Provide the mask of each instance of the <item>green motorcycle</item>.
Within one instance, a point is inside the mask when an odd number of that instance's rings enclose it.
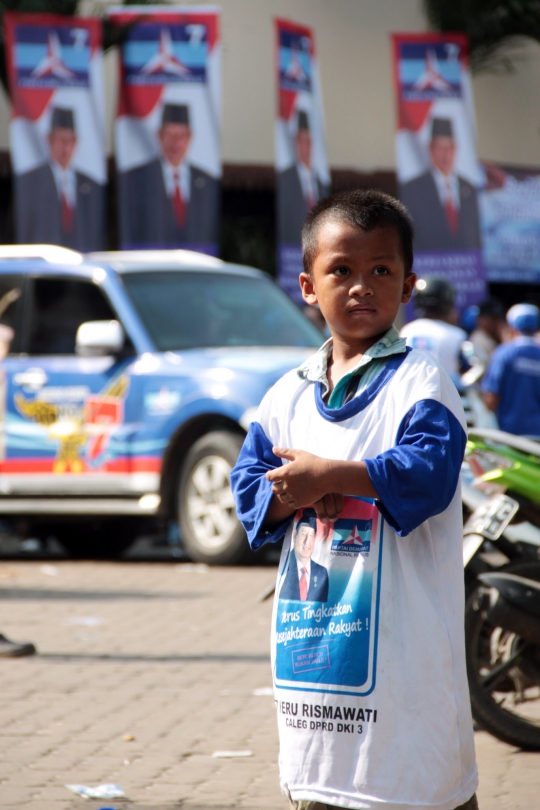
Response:
[[[467,667],[473,715],[478,725],[505,742],[529,750],[540,750],[540,443],[496,430],[471,428],[462,471],[462,495],[465,521],[463,547],[467,598],[465,616]]]

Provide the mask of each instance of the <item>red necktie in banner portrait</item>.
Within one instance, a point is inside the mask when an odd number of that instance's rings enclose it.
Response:
[[[478,199],[485,177],[476,155],[476,138],[468,55],[468,42],[465,36],[458,34],[399,34],[393,36],[394,75],[397,106],[396,159],[400,198],[412,216],[415,229],[414,270],[420,278],[433,274],[445,274],[456,289],[456,302],[459,309],[482,300],[487,292],[484,276]]]
[[[4,20],[8,74],[12,106],[10,129],[11,153],[14,175],[15,227],[17,241],[23,243],[52,243],[82,251],[99,250],[105,247],[105,187],[106,181],[104,104],[102,68],[101,23],[98,19],[42,14],[26,14],[6,13]]]
[[[73,223],[73,209],[65,193],[62,193],[61,201],[62,209],[62,228],[65,234],[69,234],[71,232]]]
[[[305,602],[307,598],[308,587],[307,580],[307,569],[304,567],[302,567],[301,572],[301,576],[299,581],[299,585],[300,599]]]
[[[220,51],[219,12],[217,8],[182,7],[169,5],[135,9],[113,9],[109,16],[116,26],[126,26],[120,57],[120,88],[115,134],[121,247],[125,249],[182,247],[217,255],[220,208],[221,157],[220,152]]]
[[[303,304],[298,281],[299,274],[302,270],[301,245],[301,230],[304,219],[314,205],[330,192],[330,178],[326,154],[324,120],[314,35],[313,30],[286,20],[276,20],[277,79],[276,158],[277,233],[278,249],[278,280],[281,287],[299,304]]]

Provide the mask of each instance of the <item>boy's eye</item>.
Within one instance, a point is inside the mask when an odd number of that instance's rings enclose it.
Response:
[[[342,277],[347,275],[351,273],[350,272],[348,268],[344,266],[340,266],[340,267],[335,268],[334,273],[337,275]]]
[[[389,273],[389,269],[383,266],[377,266],[372,271],[374,275],[385,275]]]

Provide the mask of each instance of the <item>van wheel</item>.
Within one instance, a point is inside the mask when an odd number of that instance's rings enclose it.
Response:
[[[237,564],[248,560],[251,554],[245,533],[236,515],[235,506],[230,486],[230,473],[238,457],[244,438],[232,432],[216,431],[205,435],[193,444],[186,457],[180,472],[178,495],[178,521],[185,549],[193,560],[216,565]]]

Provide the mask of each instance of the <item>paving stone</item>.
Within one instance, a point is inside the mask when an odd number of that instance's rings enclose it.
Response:
[[[273,697],[253,697],[252,690],[270,685],[269,639],[271,604],[257,602],[258,595],[272,582],[276,570],[264,567],[213,569],[204,574],[183,573],[181,564],[129,562],[111,563],[57,561],[58,577],[44,577],[39,562],[9,561],[16,575],[2,586],[2,632],[15,638],[28,638],[38,645],[40,656],[0,663],[0,810],[81,810],[98,810],[105,802],[84,801],[68,792],[63,784],[115,782],[125,790],[132,810],[287,810],[289,804],[280,792],[277,764],[278,746]],[[480,777],[479,799],[481,810],[534,810],[540,794],[540,754],[523,754],[479,731],[476,738]],[[253,758],[217,761],[210,754],[221,748],[252,749]],[[103,623],[94,627],[68,624],[70,620],[97,616]],[[122,741],[125,733],[136,736],[133,742]]]

